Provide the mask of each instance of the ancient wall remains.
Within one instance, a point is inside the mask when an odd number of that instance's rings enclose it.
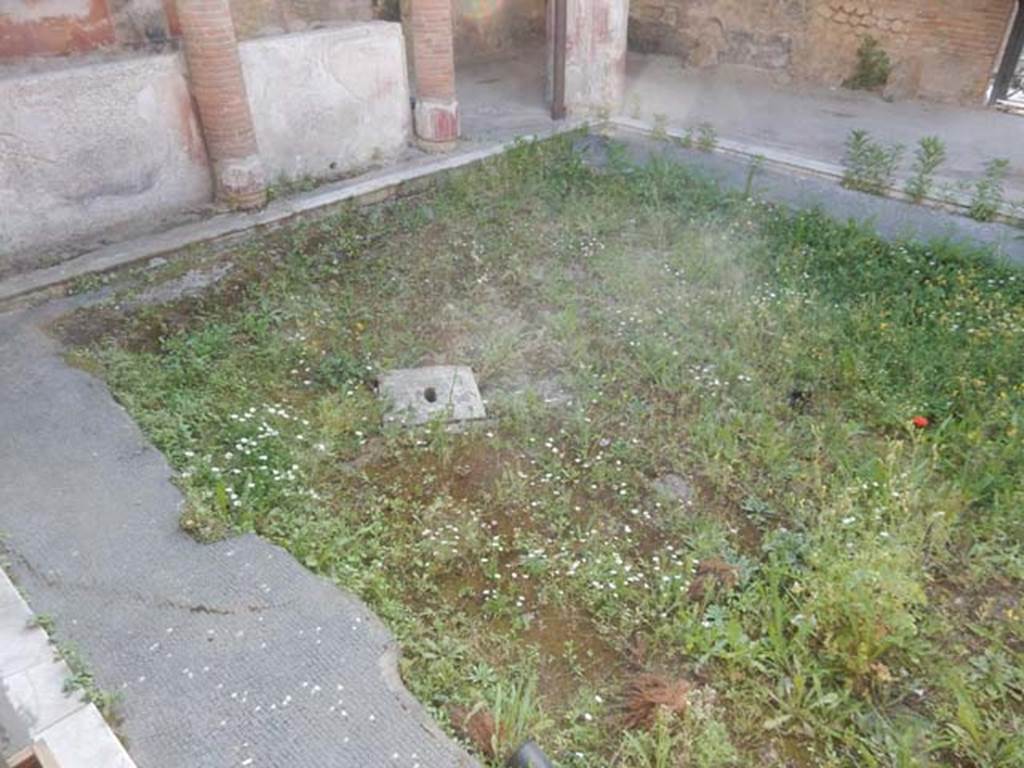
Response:
[[[179,35],[174,0],[0,0],[0,61],[10,61],[32,56],[75,55],[99,49],[156,48]],[[230,5],[238,39],[247,39],[351,21],[364,21],[374,18],[377,7],[373,0],[231,0]]]
[[[454,9],[456,50],[462,56],[491,53],[531,43],[543,44],[545,30],[545,14],[546,0],[453,0]]]
[[[1016,0],[752,0],[631,0],[630,45],[635,50],[678,55],[684,65],[698,67],[731,64],[774,71],[794,80],[836,86],[853,73],[859,44],[867,34],[879,40],[894,64],[887,95],[897,98],[918,97],[933,100],[980,104],[987,88]]]
[[[0,250],[0,275],[52,262],[71,254],[64,248],[94,245],[98,236],[139,234],[210,204],[213,194],[211,171],[181,52],[147,53],[108,58],[83,57],[64,62],[43,59],[37,66],[0,72]],[[408,85],[400,26],[392,23],[370,22],[246,41],[239,48],[260,156],[270,182],[338,177],[391,161],[407,146],[411,132]]]

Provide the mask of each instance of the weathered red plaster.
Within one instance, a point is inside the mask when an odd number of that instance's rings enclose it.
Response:
[[[458,138],[458,121],[455,113],[444,110],[436,110],[433,115],[434,121],[434,138],[439,141],[454,140]]]
[[[162,0],[162,2],[168,25],[168,32],[171,37],[181,37],[181,29],[175,0]]]
[[[35,55],[50,55],[85,52],[106,45],[113,44],[116,39],[106,0],[90,0],[87,14],[56,16],[27,21],[17,21],[12,16],[0,15],[0,60]]]
[[[610,38],[610,10],[606,5],[595,14],[594,23],[594,37],[596,42],[600,43],[607,42]]]

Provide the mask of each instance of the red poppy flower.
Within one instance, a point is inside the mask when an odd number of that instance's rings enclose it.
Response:
[[[930,422],[928,418],[924,416],[915,416],[912,420],[913,425],[918,428],[924,428],[929,426]]]

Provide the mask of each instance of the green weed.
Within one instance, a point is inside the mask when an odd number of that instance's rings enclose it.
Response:
[[[256,239],[231,254],[240,282],[190,308],[153,308],[125,317],[78,357],[88,360],[172,463],[188,503],[182,525],[206,539],[251,530],[288,549],[300,562],[366,600],[402,641],[402,678],[433,713],[484,704],[502,724],[502,751],[531,735],[564,766],[739,765],[765,761],[801,765],[1012,765],[1023,731],[1020,633],[1024,488],[1024,279],[963,244],[883,241],[871,229],[725,192],[687,167],[660,158],[636,167],[612,144],[606,166],[593,169],[570,137],[525,145],[399,204],[349,212]],[[492,421],[454,434],[438,422],[407,431],[384,425],[372,381],[381,370],[439,362],[463,362],[476,370]],[[613,702],[638,668],[692,681],[691,708],[647,733],[623,732]],[[891,151],[875,147],[857,178],[874,188],[887,184]],[[682,497],[665,492],[669,475],[686,480]]]
[[[1009,172],[1009,159],[993,159],[986,164],[982,178],[976,181],[974,185],[968,211],[968,215],[977,221],[985,222],[990,221],[998,214],[1004,199],[1004,187],[1006,178]]]
[[[892,186],[892,179],[902,156],[903,148],[899,145],[885,146],[874,140],[866,130],[856,129],[850,133],[846,143],[846,152],[843,159],[844,173],[842,183],[846,188],[879,195],[883,194]]]
[[[697,130],[696,147],[702,151],[709,152],[713,151],[716,147],[718,142],[717,132],[711,123],[703,122],[698,125]]]
[[[921,139],[915,154],[915,160],[912,168],[913,174],[906,186],[905,191],[913,201],[919,203],[931,193],[934,183],[934,177],[935,173],[945,160],[947,155],[944,142],[938,136],[929,136]]]
[[[842,84],[849,89],[873,90],[881,88],[887,84],[891,71],[892,66],[889,56],[876,38],[867,35],[862,38],[858,51],[855,72]]]

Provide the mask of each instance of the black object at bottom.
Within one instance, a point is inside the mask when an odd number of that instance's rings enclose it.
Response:
[[[511,756],[507,763],[508,768],[554,768],[551,762],[535,742],[528,740],[521,745]]]

